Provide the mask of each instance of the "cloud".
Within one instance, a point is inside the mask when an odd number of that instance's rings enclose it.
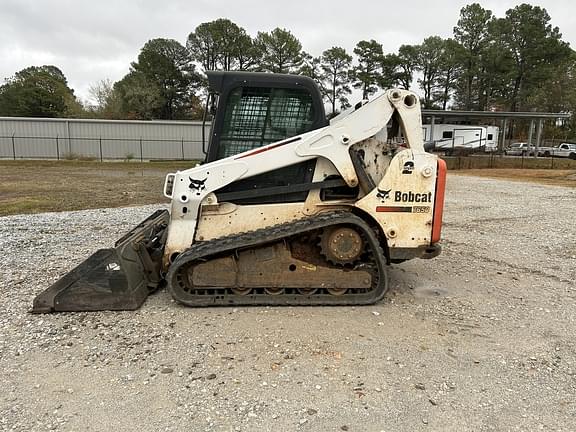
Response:
[[[235,1],[177,0],[128,0],[120,2],[109,0],[92,1],[84,0],[0,0],[2,39],[0,46],[0,79],[13,76],[15,72],[31,65],[54,64],[64,72],[77,95],[87,99],[89,85],[106,78],[116,81],[128,72],[130,62],[135,60],[145,42],[155,37],[173,38],[184,44],[188,35],[198,24],[220,18],[228,18],[245,28],[253,37],[259,31],[269,31],[276,27],[286,28],[299,38],[307,52],[316,55],[333,46],[342,46],[350,52],[359,40],[374,39],[383,44],[385,52],[394,52],[401,44],[417,44],[429,35],[450,36],[458,18],[460,7],[472,2],[413,0],[409,2],[391,2],[370,0],[317,2],[306,0],[292,0],[288,2]],[[538,3],[550,13],[553,26],[559,26],[565,41],[572,42],[576,34],[569,11],[573,9],[573,3],[567,0],[547,0]],[[498,17],[518,3],[507,1],[481,1],[483,7],[493,10]]]

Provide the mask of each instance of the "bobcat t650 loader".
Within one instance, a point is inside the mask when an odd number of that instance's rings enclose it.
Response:
[[[391,90],[326,121],[321,95],[312,80],[299,76],[237,72],[208,72],[211,94],[209,102],[213,116],[211,135],[205,164],[167,175],[163,194],[171,200],[170,211],[158,210],[116,243],[115,248],[100,250],[35,298],[32,312],[136,309],[149,294],[163,284],[178,302],[191,306],[236,305],[341,305],[370,304],[382,299],[388,288],[387,265],[414,258],[431,258],[439,254],[446,169],[442,160],[424,151],[419,100],[411,91]]]

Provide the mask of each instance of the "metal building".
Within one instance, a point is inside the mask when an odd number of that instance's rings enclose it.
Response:
[[[203,159],[202,142],[202,122],[192,121],[140,121],[77,119],[60,119],[0,117],[0,158],[46,158],[53,159],[74,158],[155,160],[164,159]],[[209,124],[205,130],[207,141],[209,134]]]

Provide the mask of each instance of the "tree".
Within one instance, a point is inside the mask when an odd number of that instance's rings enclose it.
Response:
[[[308,53],[303,51],[302,54],[302,64],[298,73],[302,75],[307,76],[311,78],[316,81],[319,86],[322,86],[322,82],[321,57],[314,57]]]
[[[132,113],[135,117],[147,119],[153,118],[166,119],[176,119],[189,117],[194,91],[199,85],[199,77],[196,72],[189,51],[174,39],[152,39],[145,44],[140,53],[137,61],[131,64],[131,72],[113,87],[120,93],[123,103],[123,111]]]
[[[449,39],[442,40],[442,52],[438,60],[438,74],[436,78],[436,85],[437,89],[434,96],[435,102],[439,102],[441,106],[441,109],[446,110],[448,104],[451,99],[452,93],[455,88],[457,75],[460,70],[460,64],[459,59],[461,55],[460,51],[462,47],[453,39]]]
[[[18,72],[12,77],[5,80],[5,84],[0,87],[0,116],[45,117],[66,117],[80,114],[82,109],[74,94],[73,90],[69,87],[66,78],[60,69],[54,66],[47,65],[38,67],[32,66]]]
[[[460,12],[460,17],[454,30],[454,39],[461,45],[460,60],[462,67],[461,73],[459,77],[459,103],[465,110],[470,110],[478,107],[479,93],[483,92],[478,87],[480,70],[481,70],[479,63],[483,53],[491,39],[491,35],[489,31],[491,23],[494,19],[492,12],[483,8],[477,3],[473,3],[462,8]]]
[[[554,69],[560,65],[573,53],[566,42],[561,41],[561,35],[557,27],[552,27],[550,23],[550,17],[545,9],[527,4],[522,4],[507,11],[505,18],[498,20],[500,27],[500,36],[504,45],[508,50],[513,61],[513,66],[511,72],[511,84],[508,99],[510,110],[515,111],[524,104],[532,91],[536,89],[546,81]]]
[[[214,23],[217,39],[216,38],[219,55],[219,60],[222,70],[228,71],[236,68],[236,64],[238,51],[237,44],[238,39],[242,36],[246,36],[246,32],[231,21],[227,19],[217,19]]]
[[[351,78],[354,88],[362,89],[362,98],[366,99],[377,91],[379,81],[381,78],[381,70],[383,59],[383,54],[382,45],[373,40],[367,41],[364,40],[359,42],[354,49],[354,53],[358,58],[358,65],[354,66],[351,71]]]
[[[323,84],[322,87],[324,95],[331,105],[331,113],[336,114],[336,103],[338,102],[341,109],[350,107],[347,95],[351,94],[351,90],[348,84],[350,81],[348,71],[352,62],[352,58],[342,47],[332,47],[322,53],[320,60],[320,65],[322,72],[321,80]]]
[[[398,51],[398,54],[391,54],[387,55],[389,63],[395,66],[396,72],[395,78],[397,83],[404,89],[410,89],[413,79],[414,73],[418,59],[418,54],[417,47],[413,45],[401,45]]]
[[[93,102],[95,102],[95,107],[99,110],[103,110],[106,105],[108,100],[113,92],[113,87],[114,83],[109,79],[103,79],[94,84],[90,85],[88,92]]]
[[[444,42],[439,36],[432,36],[425,39],[421,45],[417,49],[417,68],[422,73],[422,77],[417,80],[424,94],[423,103],[423,108],[432,108],[437,87],[438,80],[440,76],[441,60],[444,53]]]
[[[191,53],[193,59],[201,64],[204,70],[246,70],[253,66],[255,62],[255,55],[253,41],[243,28],[227,19],[217,19],[217,20],[200,24],[188,37],[187,42],[187,46]]]
[[[88,92],[94,104],[86,108],[92,115],[108,119],[118,119],[122,118],[122,102],[118,91],[115,89],[114,84],[110,79],[103,79],[90,86]]]
[[[385,89],[396,87],[399,85],[401,72],[399,68],[397,55],[393,54],[382,55],[382,58],[380,68],[380,73],[378,78],[377,83],[380,88]]]
[[[576,52],[573,51],[570,56],[555,68],[541,86],[534,90],[526,102],[527,106],[537,108],[541,111],[548,112],[576,112]],[[572,115],[570,119],[564,123],[561,127],[551,132],[561,134],[572,139],[576,136],[576,116]]]
[[[478,71],[477,80],[475,85],[477,97],[476,104],[476,109],[481,110],[490,110],[501,106],[508,93],[510,71],[512,68],[512,60],[505,45],[502,40],[501,34],[502,30],[499,20],[493,19],[489,26],[489,37],[486,45],[479,55],[478,62]]]
[[[295,72],[301,67],[303,60],[302,46],[298,39],[287,30],[279,28],[277,28],[268,33],[259,31],[254,42],[259,60],[258,68],[263,71],[278,73],[286,73]]]
[[[576,112],[576,52],[572,51],[571,55],[555,68],[554,70],[542,84],[539,88],[532,92],[527,102],[529,107],[538,107],[541,111],[550,112]],[[576,120],[575,116],[571,117]]]
[[[218,60],[220,56],[218,42],[218,37],[215,33],[214,28],[214,22],[206,22],[208,23],[203,23],[196,27],[195,31],[189,34],[187,41],[187,48],[189,49],[194,60],[200,63],[204,71],[209,70],[218,70]]]
[[[251,70],[257,63],[257,50],[251,37],[246,32],[242,28],[234,43],[234,54],[237,62],[235,67],[239,70]]]
[[[161,110],[162,100],[159,89],[156,85],[150,83],[142,73],[132,71],[114,85],[114,90],[120,96],[122,117],[129,119],[135,119],[150,120],[155,118],[159,118],[158,115]]]

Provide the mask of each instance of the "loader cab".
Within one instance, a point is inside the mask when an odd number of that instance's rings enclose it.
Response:
[[[310,78],[296,75],[240,72],[207,71],[211,96],[208,105],[213,117],[209,145],[204,162],[210,162],[228,157],[278,141],[323,127],[328,125],[320,92],[314,81]],[[316,161],[311,160],[236,182],[219,191],[227,194],[227,200],[241,204],[261,204],[279,202],[297,202],[306,200],[307,192],[292,192],[270,196],[258,195],[257,189],[311,182]],[[254,191],[253,197],[246,198],[246,194],[242,193],[243,198],[234,199],[231,192],[244,192],[248,190]]]
[[[207,71],[210,92],[217,97],[212,102],[213,119],[209,146],[205,162],[211,162],[326,126],[328,125],[320,92],[314,81],[307,77],[295,75],[248,72]]]

